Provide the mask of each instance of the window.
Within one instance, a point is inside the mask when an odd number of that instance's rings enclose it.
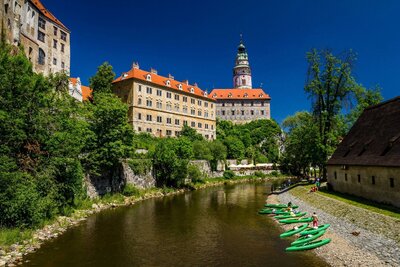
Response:
[[[208,118],[209,114],[208,115],[208,111],[205,111],[204,113],[204,117]]]
[[[140,113],[138,113],[138,120],[141,120],[142,118],[142,114]]]
[[[151,94],[152,94],[152,88],[150,87],[146,87],[146,93]]]
[[[202,123],[198,123],[198,128],[202,128]]]
[[[345,181],[347,181],[348,180],[347,173],[345,173]]]
[[[138,127],[138,131],[141,132],[142,128],[141,130],[141,127]]]
[[[175,106],[174,107],[176,112],[179,112],[180,109],[179,104],[175,104]]]
[[[334,178],[337,179],[337,172],[335,170],[334,174]]]
[[[53,58],[53,65],[57,65],[57,59],[55,58]]]
[[[204,105],[206,107],[208,107],[208,102],[205,102]]]
[[[57,49],[57,40],[53,40],[53,48],[56,49]]]
[[[65,67],[65,63],[63,62],[61,62],[61,68],[64,69]]]
[[[179,95],[177,94],[175,94],[175,100],[179,100]]]
[[[198,105],[201,106],[202,105],[202,101],[200,100],[198,100]]]
[[[148,121],[152,121],[152,115],[146,115],[146,120]]]
[[[225,116],[225,111],[222,111],[222,116]]]
[[[212,124],[211,126],[211,130],[214,130],[214,126]]]
[[[251,115],[254,115],[254,110],[251,110]]]
[[[207,124],[205,124],[205,129],[209,129],[209,125]]]
[[[235,103],[233,101],[232,106],[235,106]]]
[[[241,110],[241,115],[244,116],[245,114],[244,110]]]
[[[46,23],[45,19],[44,19],[41,17],[39,17],[38,24],[39,28],[46,30],[45,29]]]
[[[179,131],[175,131],[175,136],[179,137],[178,136],[180,135],[180,132]]]
[[[265,102],[263,100],[261,103],[261,106],[264,106],[265,104]]]
[[[168,79],[166,82],[167,87],[168,86],[170,86],[170,81]]]
[[[64,52],[65,48],[65,45],[63,44],[61,44],[61,52]]]
[[[172,131],[170,130],[166,130],[166,134],[167,136],[171,136],[172,135]]]
[[[167,124],[171,124],[172,120],[171,118],[167,118]]]
[[[40,48],[39,47],[39,51],[38,64],[40,65],[44,65],[45,63],[45,55],[44,51]]]
[[[162,102],[157,102],[156,104],[158,109],[162,109]]]
[[[140,98],[138,98],[138,105],[141,105],[142,103],[142,99]]]
[[[251,105],[252,106],[254,106],[254,102],[252,100]]]
[[[162,117],[161,116],[157,116],[157,121],[158,123],[162,123]]]
[[[152,107],[152,101],[150,100],[146,100],[146,106],[148,107]]]
[[[200,110],[198,110],[198,116],[202,116],[202,111]]]
[[[195,115],[195,110],[193,109],[191,109],[191,115]]]
[[[171,103],[167,103],[166,106],[167,111],[168,110],[172,110],[172,106]]]
[[[233,116],[235,115],[235,111],[233,109],[231,112],[232,117]]]
[[[393,188],[394,188],[394,178],[389,178],[390,183],[390,187]]]
[[[185,96],[183,96],[183,102],[187,102],[187,97]]]
[[[213,104],[211,102],[211,108],[213,108]]]
[[[179,90],[182,90],[182,84],[179,84],[178,86]]]
[[[38,40],[44,42],[45,42],[45,34],[43,32],[39,31],[38,32]]]
[[[167,92],[166,96],[167,94],[167,98],[171,98],[172,96],[171,92]]]
[[[187,126],[188,125],[188,121],[186,120],[185,120],[182,122],[184,123],[182,124]]]
[[[151,134],[152,130],[151,128],[147,128],[146,130],[149,134],[150,132]]]
[[[357,177],[358,177],[358,183],[362,182],[361,181],[361,177],[359,173]]]
[[[261,115],[265,115],[265,113],[263,109],[261,112]]]
[[[142,90],[142,88],[140,84],[138,87],[138,92],[141,92]]]
[[[60,30],[61,36],[61,40],[66,41],[67,41],[67,34],[65,32],[61,31]]]
[[[179,125],[180,123],[179,119],[175,119],[175,125]]]
[[[195,126],[195,122],[191,122],[191,127],[194,128]]]
[[[371,181],[374,186],[375,184],[375,176],[372,176],[372,181]]]
[[[226,106],[225,105],[225,103],[222,103],[222,107]]]
[[[188,113],[188,109],[185,105],[183,108],[183,113]]]
[[[54,35],[57,36],[58,32],[58,28],[54,26],[53,27],[54,31]]]
[[[157,96],[162,96],[162,91],[158,89],[157,90]]]
[[[191,99],[191,104],[195,104],[195,99]]]

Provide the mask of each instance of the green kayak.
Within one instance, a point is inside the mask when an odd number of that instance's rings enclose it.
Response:
[[[307,228],[308,224],[306,223],[304,224],[299,227],[295,227],[285,232],[280,235],[281,238],[286,237],[288,237],[298,233],[302,231],[306,228]]]
[[[318,233],[320,231],[325,230],[331,225],[329,224],[324,224],[319,226],[317,227],[319,228],[314,229],[316,228],[309,228],[304,231],[299,234],[301,235],[307,235],[311,234],[312,235]]]
[[[320,237],[325,234],[326,231],[324,230],[322,230],[317,233],[313,235],[305,235],[299,238],[295,241],[291,243],[291,246],[296,246],[308,243]]]
[[[286,248],[286,251],[297,251],[313,249],[327,244],[332,240],[329,237],[328,239],[318,240],[313,241],[311,242],[296,246],[293,246]]]
[[[264,208],[259,211],[260,214],[272,214],[283,215],[287,215],[291,213],[283,210],[268,208]]]
[[[305,213],[307,212],[299,212],[301,213],[296,213],[292,215],[291,214],[287,215],[280,215],[274,216],[274,218],[279,220],[280,219],[285,219],[292,218],[301,217],[307,214]]]
[[[262,214],[274,214],[274,211],[271,209],[262,209],[257,213]]]
[[[268,208],[281,209],[287,209],[288,207],[287,205],[283,204],[265,204],[264,206]],[[298,208],[298,206],[295,206],[295,205],[291,207],[294,209]]]
[[[300,218],[296,219],[298,218],[287,219],[279,220],[280,223],[288,224],[295,223],[299,223],[310,222],[314,219],[311,217],[306,217],[304,218]]]

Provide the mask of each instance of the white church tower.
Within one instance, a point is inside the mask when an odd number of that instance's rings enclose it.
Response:
[[[249,63],[248,56],[246,49],[243,43],[242,35],[241,34],[241,38],[235,62],[235,66],[233,69],[233,82],[234,88],[245,89],[251,89],[252,87],[252,82],[251,71]]]

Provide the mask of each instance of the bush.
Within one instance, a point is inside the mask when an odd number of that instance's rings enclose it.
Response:
[[[188,167],[188,178],[193,182],[191,183],[203,182],[202,178],[202,174],[198,166],[190,164]]]
[[[262,173],[264,172],[259,171],[255,171],[254,175],[257,177],[264,178],[266,177],[266,174]]]
[[[122,193],[123,195],[128,197],[135,196],[140,196],[140,190],[133,185],[129,184],[126,184]]]
[[[129,166],[136,175],[143,175],[147,173],[151,170],[152,166],[152,160],[150,159],[128,159],[127,162]]]
[[[230,170],[226,170],[223,175],[224,178],[230,180],[228,179],[233,179],[235,176],[234,172]]]
[[[270,176],[279,176],[279,172],[277,171],[272,171],[270,174]]]

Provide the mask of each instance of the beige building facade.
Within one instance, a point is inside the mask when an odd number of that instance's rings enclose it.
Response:
[[[216,111],[215,101],[205,92],[196,85],[198,84],[190,85],[188,81],[177,81],[170,75],[166,77],[158,75],[157,71],[153,69],[150,71],[141,70],[136,62],[130,71],[124,73],[113,82],[113,92],[122,99],[123,102],[128,104],[129,108],[128,117],[135,131],[140,132],[147,132],[158,137],[169,137],[179,136],[184,124],[193,128],[207,139],[211,140],[216,138]]]
[[[69,74],[70,70],[70,31],[48,10],[44,6],[39,0],[28,1],[26,0],[0,0],[1,5],[2,29],[6,34],[7,39],[11,44],[23,46],[27,57],[31,61],[34,71],[46,75],[63,71]]]
[[[340,144],[328,162],[327,168],[328,174],[328,186],[335,191],[354,195],[375,201],[393,205],[394,206],[400,207],[400,97],[398,97],[366,109]]]

